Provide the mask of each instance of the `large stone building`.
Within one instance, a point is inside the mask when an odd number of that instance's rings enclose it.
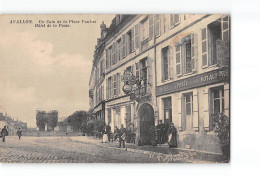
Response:
[[[217,137],[213,130],[214,126],[210,114],[220,112],[229,116],[230,63],[229,50],[230,23],[228,15],[208,15],[172,14],[170,15],[116,15],[108,29],[103,23],[101,29],[101,36],[96,47],[90,81],[90,104],[93,116],[106,122],[114,130],[115,126],[123,125],[127,127],[131,124],[135,125],[137,142],[148,145],[150,141],[150,127],[156,125],[161,121],[166,124],[174,123],[178,130],[178,146],[220,153],[220,148],[217,143]]]

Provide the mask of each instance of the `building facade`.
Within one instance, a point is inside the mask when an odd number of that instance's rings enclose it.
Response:
[[[92,86],[94,105],[90,105],[93,109],[97,108],[103,111],[103,120],[114,130],[115,126],[119,127],[123,125],[125,127],[134,126],[138,144],[150,144],[150,127],[158,125],[159,121],[166,124],[174,123],[178,130],[178,146],[182,148],[190,148],[220,153],[220,149],[214,129],[214,124],[211,118],[212,113],[223,113],[229,117],[230,71],[229,41],[230,31],[230,19],[228,15],[211,15],[173,14],[167,15],[161,14],[159,15],[116,15],[109,28],[101,29],[101,39],[98,44],[99,49],[95,53],[100,52],[99,58],[94,58],[92,73],[90,80],[90,84],[94,83],[94,75],[97,82]],[[98,107],[101,103],[103,107]]]

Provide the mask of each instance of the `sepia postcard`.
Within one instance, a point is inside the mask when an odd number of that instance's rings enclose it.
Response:
[[[230,163],[230,22],[230,14],[90,14],[70,15],[0,15],[0,133],[0,163]]]

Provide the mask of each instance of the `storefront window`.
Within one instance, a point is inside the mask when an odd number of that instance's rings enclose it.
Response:
[[[193,108],[193,95],[192,93],[188,93],[184,95],[185,107],[185,129],[187,130],[191,130],[193,126],[193,115],[192,117],[193,112],[192,114]]]
[[[170,124],[172,121],[172,104],[171,97],[168,97],[163,99],[164,115],[164,120],[165,124]]]

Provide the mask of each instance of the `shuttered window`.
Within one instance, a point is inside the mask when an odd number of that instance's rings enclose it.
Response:
[[[178,76],[182,74],[181,63],[181,44],[176,44],[176,75]]]
[[[169,79],[169,49],[170,48],[166,47],[162,49],[162,73],[163,71],[162,80],[164,81]]]
[[[170,17],[170,27],[173,27],[179,24],[180,22],[180,15],[178,14],[171,14]]]
[[[122,50],[123,48],[122,56],[125,57],[126,55],[126,34],[124,34],[122,38]]]
[[[131,36],[132,34],[131,41],[131,51],[132,53],[135,49],[135,39],[134,26],[131,30]]]
[[[149,15],[149,38],[152,39],[153,37],[154,28],[153,23],[154,25],[154,20],[153,15]]]
[[[139,24],[136,24],[135,27],[135,41],[136,49],[139,48]]]
[[[154,18],[155,30],[155,36],[161,35],[160,34],[160,16],[161,15],[157,14],[153,16],[155,17]]]
[[[202,67],[208,66],[208,48],[207,33],[207,28],[203,28],[201,31],[201,35],[202,51]]]
[[[196,48],[195,44],[196,36],[197,35],[193,34],[191,36],[191,69],[194,70],[195,68],[196,57],[196,53],[195,48],[196,50],[195,46]]]
[[[227,41],[225,42],[229,42],[229,25],[230,27],[229,22],[229,16],[225,16],[227,17],[223,17],[222,20],[222,40]]]

